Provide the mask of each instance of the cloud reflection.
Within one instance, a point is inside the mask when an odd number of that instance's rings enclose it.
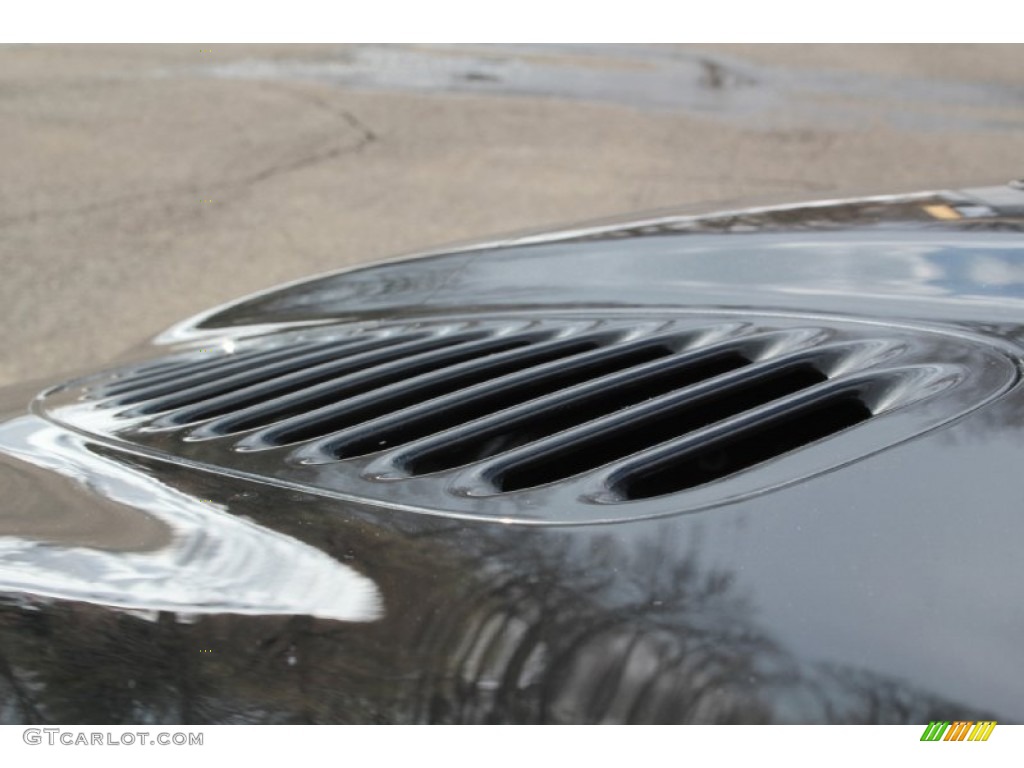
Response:
[[[30,415],[0,424],[0,476],[0,491],[6,499],[0,510],[0,591],[78,600],[140,611],[168,611],[184,613],[298,614],[351,622],[376,620],[384,614],[380,592],[371,580],[303,542],[229,514],[225,506],[198,499],[137,471],[90,451],[85,439]],[[79,495],[55,492],[53,478],[24,487],[33,466],[50,470],[78,485]],[[92,524],[76,537],[73,524],[80,509],[90,509]],[[33,513],[32,525],[26,523],[25,507]]]

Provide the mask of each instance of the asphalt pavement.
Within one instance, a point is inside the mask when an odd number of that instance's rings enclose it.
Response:
[[[0,46],[0,310],[7,332],[0,364],[0,384],[97,365],[188,315],[279,282],[471,238],[704,201],[793,200],[1000,183],[1024,175],[1024,46],[224,46]]]

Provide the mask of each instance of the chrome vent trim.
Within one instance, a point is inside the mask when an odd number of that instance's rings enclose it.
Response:
[[[178,354],[69,383],[40,395],[38,409],[56,422],[175,461],[296,485],[320,493],[440,514],[539,522],[582,522],[691,511],[811,476],[946,422],[1006,390],[1017,378],[1016,366],[1004,353],[985,343],[928,329],[891,328],[844,320],[727,315],[589,316],[566,313],[540,319],[492,316],[411,320],[292,331]]]

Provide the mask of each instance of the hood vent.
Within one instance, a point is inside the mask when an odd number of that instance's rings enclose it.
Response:
[[[845,321],[709,316],[590,318],[570,315],[537,320],[514,317],[452,318],[296,331],[199,350],[70,383],[41,396],[41,408],[54,420],[176,461],[298,485],[313,491],[438,514],[550,522],[594,521],[687,511],[805,478],[942,423],[998,394],[1016,379],[1015,367],[1005,355],[984,343],[920,329],[881,327]]]

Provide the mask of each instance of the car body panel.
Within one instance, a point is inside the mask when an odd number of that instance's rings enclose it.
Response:
[[[6,722],[909,722],[984,719],[1024,722],[1024,616],[1014,595],[1024,572],[1021,462],[1024,397],[1018,384],[939,427],[813,476],[692,512],[588,525],[526,525],[504,516],[475,520],[317,493],[270,477],[243,476],[182,463],[55,423],[30,403],[50,382],[9,389],[0,398],[0,591],[0,717]],[[932,329],[996,349],[1019,370],[1024,323],[1024,191],[997,188],[831,202],[717,215],[669,215],[498,241],[308,280],[234,302],[178,324],[121,363],[209,345],[228,345],[286,328],[472,313],[703,313],[837,319],[877,326]]]

